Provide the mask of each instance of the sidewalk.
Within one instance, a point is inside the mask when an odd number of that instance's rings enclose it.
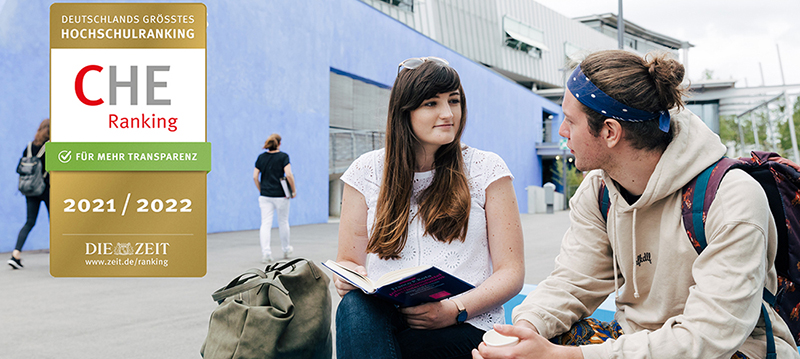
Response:
[[[199,358],[199,350],[207,333],[209,317],[216,304],[211,298],[211,293],[248,268],[261,267],[257,230],[208,234],[207,275],[201,278],[52,278],[49,273],[49,253],[23,253],[24,269],[15,271],[5,264],[0,273],[0,358],[68,359],[73,358],[131,359],[136,358],[160,359]],[[561,238],[569,225],[569,212],[558,212],[554,214],[521,215],[525,238],[526,272],[525,283],[536,284],[548,275],[559,249]],[[305,257],[319,263],[336,257],[338,223],[292,226],[292,241],[295,256]],[[273,253],[280,253],[277,229],[273,229]],[[337,306],[339,299],[331,285],[333,308]],[[2,253],[5,262],[9,253]]]

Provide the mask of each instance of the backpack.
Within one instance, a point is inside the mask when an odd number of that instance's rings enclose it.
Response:
[[[48,173],[42,173],[43,167],[41,159],[45,151],[45,144],[43,144],[36,156],[32,156],[31,143],[29,141],[27,148],[27,153],[19,161],[17,169],[17,173],[20,175],[19,180],[19,191],[26,196],[39,196],[45,191],[46,187],[45,178]]]
[[[704,225],[709,208],[714,199],[723,177],[730,169],[737,168],[746,172],[760,184],[768,199],[770,209],[776,225],[778,234],[778,246],[775,261],[778,283],[778,290],[774,295],[764,288],[763,299],[773,307],[790,329],[796,344],[800,344],[800,235],[797,231],[800,227],[800,167],[775,153],[759,151],[753,151],[750,158],[731,159],[723,158],[710,166],[686,185],[682,191],[683,198],[681,207],[684,226],[690,241],[699,255],[707,245]],[[598,199],[602,215],[606,220],[610,207],[609,193],[606,185],[602,182]],[[766,323],[768,358],[775,353],[772,328],[766,309],[762,303],[762,314]]]

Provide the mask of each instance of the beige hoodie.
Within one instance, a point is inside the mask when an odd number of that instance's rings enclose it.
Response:
[[[687,237],[681,217],[681,188],[703,170],[723,156],[726,150],[717,136],[694,114],[685,110],[671,113],[677,134],[662,156],[641,197],[631,206],[624,200],[613,181],[601,169],[590,172],[570,202],[571,227],[564,236],[554,270],[513,312],[514,323],[523,319],[532,322],[544,337],[550,338],[565,332],[577,321],[591,314],[609,294],[616,291],[616,319],[626,334],[619,339],[582,347],[584,358],[730,358],[738,349],[750,358],[764,358],[766,354],[764,322],[760,317],[763,287],[775,294],[777,283],[773,262],[777,247],[777,234],[765,195],[757,182],[741,170],[733,170],[724,177],[706,220],[707,247],[699,257]],[[788,328],[767,303],[775,335],[778,358],[800,358]],[[601,179],[608,183],[611,203],[607,224],[602,218],[597,201]]]

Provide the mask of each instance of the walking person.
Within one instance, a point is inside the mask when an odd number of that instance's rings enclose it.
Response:
[[[365,275],[374,280],[391,271],[424,265],[434,265],[477,287],[460,296],[410,307],[398,308],[373,296],[366,295],[337,276],[334,285],[342,299],[336,313],[337,358],[469,358],[471,349],[479,344],[483,334],[495,324],[504,322],[503,304],[519,292],[523,284],[524,272],[523,245],[520,218],[510,170],[498,155],[463,145],[460,141],[466,121],[466,99],[457,72],[443,59],[429,57],[409,59],[401,63],[390,95],[385,148],[364,154],[353,163],[341,178],[345,182],[342,204],[337,262]]]
[[[23,151],[23,157],[36,156],[40,158],[41,164],[41,169],[44,176],[45,188],[41,194],[34,196],[26,196],[26,204],[27,218],[25,223],[18,234],[16,245],[8,262],[13,269],[22,269],[21,251],[28,237],[29,233],[36,223],[41,203],[44,202],[49,217],[49,199],[50,189],[49,178],[45,169],[45,144],[50,140],[50,119],[44,119],[40,124],[38,128],[33,141],[27,145]]]
[[[284,258],[288,258],[294,249],[290,244],[290,232],[289,219],[290,199],[296,196],[295,180],[291,168],[289,155],[280,151],[281,141],[281,135],[273,134],[268,137],[263,148],[267,150],[257,157],[253,177],[256,187],[260,190],[259,204],[261,212],[260,242],[262,250],[262,262],[268,263],[273,261],[270,244],[271,240],[271,230],[274,212],[277,212],[280,239]],[[285,178],[286,189],[284,189],[281,178]]]

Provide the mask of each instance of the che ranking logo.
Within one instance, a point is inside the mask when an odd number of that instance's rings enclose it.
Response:
[[[154,113],[148,116],[143,113],[139,116],[120,116],[114,113],[110,113],[108,119],[108,128],[120,129],[137,128],[145,128],[168,129],[171,133],[177,130],[178,117],[159,117]],[[138,65],[129,66],[129,81],[119,80],[117,74],[117,66],[109,66],[108,84],[109,106],[117,106],[117,90],[122,87],[127,87],[130,91],[130,106],[138,105],[139,89]],[[167,81],[156,81],[156,72],[166,72],[170,71],[170,66],[166,65],[153,66],[148,64],[145,71],[146,75],[146,106],[171,106],[171,99],[155,99],[155,88],[167,88]],[[106,102],[102,97],[93,100],[88,98],[85,92],[85,83],[88,72],[102,73],[103,67],[95,64],[82,67],[75,77],[75,94],[80,102],[88,106],[100,106]],[[93,81],[97,81],[96,76]]]

